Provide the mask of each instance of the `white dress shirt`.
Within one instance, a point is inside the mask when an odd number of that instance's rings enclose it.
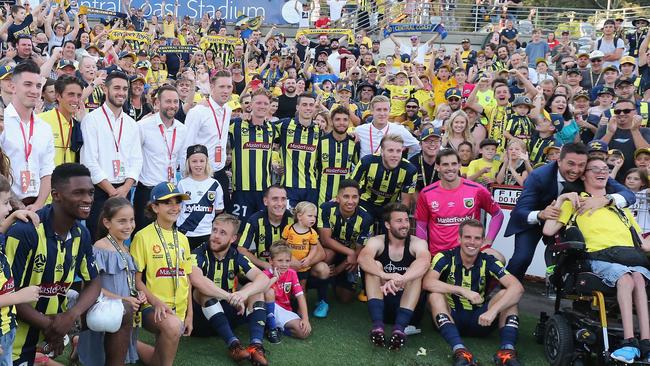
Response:
[[[112,184],[122,184],[129,178],[138,181],[143,161],[139,129],[134,119],[121,111],[117,118],[106,104],[105,104],[86,115],[82,121],[81,128],[84,142],[80,155],[80,162],[90,170],[93,184],[97,184],[104,180]],[[122,132],[120,137],[120,127]]]
[[[225,167],[226,157],[226,146],[228,141],[229,125],[232,112],[229,105],[219,106],[210,95],[209,102],[211,106],[196,105],[188,111],[185,121],[185,125],[187,128],[187,137],[185,140],[185,145],[181,153],[181,160],[185,162],[186,149],[187,147],[198,144],[204,145],[208,151],[208,157],[215,172],[221,170]],[[214,114],[212,109],[214,107]]]
[[[179,152],[184,149],[187,127],[177,120],[174,120],[172,126],[168,128],[164,125],[159,113],[155,114],[142,120],[138,123],[142,148],[143,162],[139,180],[143,185],[152,187],[160,183],[169,181],[168,171],[171,167],[171,181],[175,183],[175,174],[179,164],[184,167],[184,161],[181,161]],[[164,133],[164,138],[161,132],[161,126]]]
[[[29,121],[22,121],[13,105],[9,104],[4,110],[4,130],[0,136],[0,145],[9,159],[13,178],[12,189],[19,200],[28,197],[37,197],[40,189],[40,179],[46,176],[51,175],[54,169],[54,158],[55,152],[53,134],[50,126],[35,115],[32,136],[30,140],[29,135],[30,125]],[[25,171],[29,171],[30,181],[23,186],[21,179]],[[27,163],[25,154],[26,142],[31,144],[31,152]],[[21,131],[21,122],[23,127]]]
[[[355,133],[360,142],[360,158],[370,154],[374,154],[379,152],[380,143],[382,138],[387,134],[396,134],[402,137],[404,141],[404,148],[409,148],[408,157],[410,158],[418,153],[421,149],[418,141],[406,128],[399,124],[388,122],[386,126],[382,129],[378,129],[370,123],[363,124],[355,128]],[[372,142],[371,139],[371,131],[372,133]]]

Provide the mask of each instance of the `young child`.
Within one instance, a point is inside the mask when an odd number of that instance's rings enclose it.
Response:
[[[515,138],[522,140],[525,143],[527,151],[534,129],[535,131],[535,124],[528,115],[534,106],[530,98],[523,96],[517,96],[512,103],[512,108],[515,113],[511,114],[506,124],[506,128],[504,132],[504,136],[508,140]]]
[[[618,172],[624,163],[625,158],[621,150],[616,149],[612,149],[608,151],[608,155],[606,161],[606,162],[610,169],[610,178],[615,179]]]
[[[208,151],[204,145],[192,145],[187,148],[187,157],[183,174],[185,178],[178,183],[178,190],[189,195],[190,199],[181,203],[181,211],[177,221],[178,230],[187,237],[192,250],[209,240],[213,219],[224,210],[224,196],[223,189],[218,182],[212,176],[212,169],[208,161]]]
[[[131,305],[134,315],[146,300],[145,293],[136,289],[135,280],[136,266],[124,242],[129,239],[135,227],[134,211],[129,201],[122,197],[108,198],[103,207],[99,220],[97,237],[101,238],[94,244],[93,251],[102,283],[102,294],[107,297],[123,300],[125,305]],[[98,365],[105,364],[104,333],[87,330],[80,333],[77,349],[79,359],[82,365]],[[138,357],[136,348],[137,342],[137,330],[133,329],[128,352],[121,357],[128,364],[137,363]]]
[[[608,149],[609,151],[608,145],[605,141],[599,140],[592,140],[587,144],[588,150],[588,154],[589,158],[598,158],[602,160],[606,160],[608,155]]]
[[[147,207],[147,213],[156,220],[136,233],[131,246],[130,252],[137,267],[136,278],[136,288],[146,294],[147,303],[142,311],[142,319],[143,327],[156,335],[156,348],[140,356],[144,364],[168,364],[174,360],[181,334],[188,337],[192,330],[192,301],[189,291],[189,275],[192,270],[189,244],[185,235],[179,233],[175,225],[178,218],[182,201],[190,199],[187,195],[179,192],[174,184],[163,182],[152,188],[150,201]]]
[[[501,162],[495,159],[496,151],[499,144],[496,140],[490,139],[484,139],[480,144],[480,149],[481,157],[472,161],[469,165],[467,172],[468,179],[474,181],[478,182],[484,185],[494,182]]]
[[[650,148],[641,148],[636,150],[634,155],[635,159],[635,166],[638,168],[643,169],[646,173],[650,173]]]
[[[534,166],[545,163],[547,159],[547,149],[555,144],[554,134],[556,130],[550,119],[542,118],[538,122],[533,133],[529,146],[529,156],[531,164]],[[561,128],[560,124],[559,128]]]
[[[635,193],[636,197],[636,201],[630,208],[637,222],[641,228],[641,232],[645,237],[650,231],[650,216],[648,194],[649,181],[647,173],[644,169],[632,168],[625,174],[624,183],[628,189]]]
[[[307,288],[307,279],[311,277],[318,292],[318,304],[314,312],[314,316],[318,318],[325,318],[329,310],[329,305],[327,301],[327,292],[328,288],[326,280],[329,278],[329,267],[323,260],[323,253],[319,245],[319,238],[317,232],[311,227],[316,223],[317,213],[317,209],[316,205],[310,202],[303,201],[298,203],[294,210],[294,224],[285,227],[282,234],[282,238],[286,240],[288,245],[291,249],[291,253],[292,257],[290,265],[298,274],[302,288]]]
[[[544,149],[544,153],[546,156],[546,162],[553,162],[559,160],[560,153],[561,151],[561,147],[559,146],[551,145],[553,146],[549,146]]]
[[[517,138],[513,138],[508,142],[504,160],[498,172],[496,180],[498,184],[515,185],[522,186],[528,175],[533,169],[528,159],[528,155],[525,142]]]
[[[467,141],[462,141],[458,146],[458,152],[460,159],[461,166],[460,169],[460,175],[465,178],[467,177],[467,173],[470,162],[471,163],[473,156],[473,144]]]
[[[292,251],[285,241],[281,240],[274,243],[270,249],[270,263],[273,267],[263,271],[271,279],[276,278],[275,283],[265,292],[265,298],[267,313],[267,324],[270,330],[268,338],[271,343],[279,343],[279,335],[282,331],[287,335],[302,339],[308,338],[312,329],[309,322],[307,302],[295,270],[289,267],[292,259]],[[290,299],[290,294],[295,298],[298,305],[298,314],[293,311]]]
[[[11,185],[5,176],[0,176],[0,246],[4,249],[0,254],[0,306],[2,310],[0,314],[0,365],[5,366],[12,365],[12,353],[14,340],[16,333],[16,316],[15,305],[39,301],[40,286],[27,286],[15,292],[15,285],[10,266],[4,252],[5,238],[4,234],[11,225],[17,220],[27,221],[31,220],[34,225],[39,225],[39,216],[31,211],[23,210],[18,210],[9,214],[12,208],[10,204],[11,194]]]

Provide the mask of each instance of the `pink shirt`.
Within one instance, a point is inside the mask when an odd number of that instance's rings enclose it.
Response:
[[[298,279],[297,272],[293,269],[289,268],[286,272],[279,276],[278,281],[273,286],[275,293],[275,303],[288,311],[292,311],[290,300],[290,293],[293,293],[294,297],[302,295],[303,291]],[[266,269],[263,271],[269,278],[273,278],[273,274],[271,269]]]
[[[459,245],[458,228],[461,222],[469,218],[480,219],[481,208],[494,217],[500,210],[499,205],[493,200],[489,191],[481,185],[461,177],[461,183],[457,188],[450,190],[442,188],[439,181],[427,186],[419,193],[415,215],[415,220],[427,222],[427,228],[429,249],[432,255],[442,251],[454,248]]]

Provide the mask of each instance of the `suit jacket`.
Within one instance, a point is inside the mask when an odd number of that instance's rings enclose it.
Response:
[[[531,211],[535,211],[542,210],[552,203],[558,196],[558,185],[557,178],[558,166],[557,162],[553,162],[540,167],[532,171],[524,183],[523,190],[512,212],[506,229],[505,236],[510,236],[531,229],[540,227],[536,224],[532,225],[528,223],[528,216]],[[607,184],[607,193],[616,193],[622,195],[630,206],[636,199],[635,194],[618,182],[610,178]],[[563,191],[566,192],[574,191],[578,192],[585,191],[581,180],[574,182],[567,182]]]

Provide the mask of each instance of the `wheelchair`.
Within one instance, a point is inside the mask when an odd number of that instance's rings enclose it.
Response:
[[[549,279],[556,291],[554,314],[550,316],[542,311],[534,332],[537,343],[543,344],[546,359],[551,366],[620,365],[625,364],[611,358],[610,353],[617,349],[618,344],[623,341],[623,330],[616,295],[616,289],[605,285],[590,269],[586,258],[585,243],[577,239],[560,243],[547,243],[547,249],[551,262],[555,264],[554,270]],[[650,365],[650,363],[635,361],[634,365]]]

